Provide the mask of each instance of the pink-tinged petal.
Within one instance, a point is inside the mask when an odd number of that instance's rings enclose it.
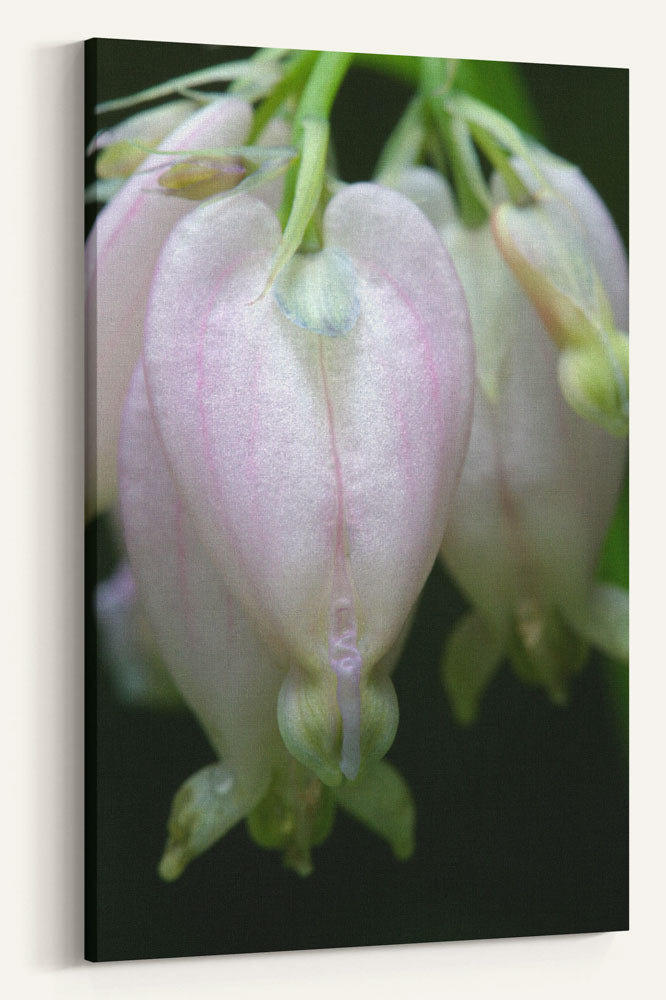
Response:
[[[229,795],[243,815],[256,805],[266,788],[275,749],[281,745],[275,719],[275,707],[281,675],[254,629],[224,584],[204,545],[200,542],[186,510],[175,491],[154,426],[146,395],[141,365],[133,378],[125,408],[120,444],[119,477],[123,523],[132,570],[158,646],[178,688],[198,718],[230,777]]]
[[[324,243],[347,252],[357,266],[362,315],[350,339],[322,344],[342,475],[340,491],[349,541],[351,573],[360,608],[372,608],[373,621],[367,623],[367,654],[393,641],[420,591],[435,558],[467,443],[473,384],[473,354],[467,308],[459,281],[435,231],[407,200],[392,191],[368,184],[347,188],[330,203],[324,219]]]
[[[147,297],[154,268],[162,244],[177,221],[193,207],[191,202],[166,196],[159,186],[159,175],[170,163],[167,157],[154,155],[146,159],[141,171],[133,176],[98,216],[86,246],[86,321],[90,370],[88,381],[90,444],[87,465],[89,507],[103,509],[113,500],[116,487],[117,444],[123,401],[139,355]],[[209,105],[190,117],[164,141],[165,150],[242,144],[250,127],[251,109],[247,102],[226,98]]]
[[[572,206],[585,230],[593,258],[612,308],[616,325],[623,330],[628,329],[628,273],[625,250],[620,236],[610,213],[594,188],[577,167],[558,157],[546,153],[539,155],[538,162],[545,176],[559,194]],[[492,182],[495,201],[506,200],[507,192],[499,175],[494,175]],[[513,165],[525,179],[529,179],[529,170],[518,161],[513,161]]]
[[[468,436],[473,356],[466,307],[455,272],[437,234],[422,214],[401,196],[372,185],[356,185],[333,198],[324,217],[324,246],[347,254],[355,270],[360,304],[358,321],[345,336],[323,337],[288,320],[272,293],[261,298],[281,236],[276,218],[263,204],[244,196],[199,208],[176,227],[160,258],[148,310],[144,356],[149,394],[171,468],[200,532],[233,591],[293,666],[280,702],[282,731],[290,749],[326,781],[335,781],[336,766],[329,763],[340,753],[343,771],[352,777],[367,749],[364,726],[381,715],[383,754],[395,730],[394,696],[386,677],[387,658],[435,558]],[[312,685],[317,689],[321,741],[310,751],[291,743],[285,718],[294,719],[316,701]]]
[[[492,246],[492,236],[488,228],[483,235],[458,230],[446,237],[467,294],[479,356],[493,358],[483,345],[499,341],[503,348],[495,352],[496,367],[485,369],[494,391],[477,391],[470,447],[443,545],[444,560],[476,605],[497,623],[527,597],[571,612],[586,600],[599,553],[616,501],[624,470],[625,452],[623,444],[574,413],[562,398],[557,376],[558,353],[531,305],[498,253],[483,253],[484,269],[476,269],[479,239]],[[492,300],[486,294],[488,285],[493,287]]]
[[[414,166],[403,171],[389,186],[403,194],[419,208],[428,218],[438,231],[457,220],[454,198],[448,181],[434,169],[422,166]]]

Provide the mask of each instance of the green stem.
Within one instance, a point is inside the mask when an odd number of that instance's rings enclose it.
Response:
[[[428,120],[444,145],[455,185],[463,225],[472,228],[484,223],[488,217],[490,202],[486,184],[467,128],[464,122],[453,120],[446,111],[443,102],[444,97],[451,84],[451,78],[448,66],[444,60],[427,57],[422,60],[421,73],[421,90]]]
[[[256,111],[251,132],[248,140],[249,144],[255,143],[264,128],[289,96],[300,91],[312,68],[317,57],[317,52],[307,50],[296,54],[290,62],[282,79],[262,103]]]
[[[259,80],[265,80],[273,85],[278,74],[272,59],[267,58],[261,59],[234,61],[210,67],[172,79],[164,83],[153,86],[129,96],[100,103],[95,108],[97,114],[123,110],[136,105],[164,98],[176,92],[219,82],[254,83]]]
[[[404,170],[414,165],[419,160],[425,141],[425,132],[423,120],[423,104],[421,95],[413,98],[384,145],[376,166],[375,177],[378,183],[389,184],[398,178]]]
[[[469,130],[477,145],[487,157],[501,175],[505,182],[511,200],[518,205],[525,205],[533,201],[531,193],[511,163],[509,156],[488,132],[475,125],[471,125]]]
[[[286,227],[294,201],[299,172],[301,167],[305,132],[303,125],[305,120],[328,124],[331,109],[339,88],[353,58],[353,53],[322,52],[317,55],[315,64],[309,76],[297,108],[293,125],[293,141],[300,155],[286,174],[283,200],[278,213],[283,229]]]

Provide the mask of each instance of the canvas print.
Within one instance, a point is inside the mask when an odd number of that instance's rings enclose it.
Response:
[[[627,928],[627,482],[628,375],[627,70],[406,56],[95,39],[86,44],[87,620],[86,955],[98,961],[621,930]]]

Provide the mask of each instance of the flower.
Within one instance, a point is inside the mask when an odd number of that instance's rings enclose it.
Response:
[[[186,169],[182,162],[155,152],[146,159],[99,214],[86,245],[86,322],[89,358],[94,368],[88,380],[89,427],[97,428],[90,434],[86,487],[88,512],[106,510],[116,499],[117,444],[123,403],[140,351],[147,298],[158,254],[172,227],[197,204],[186,197],[170,197],[176,187],[172,171]],[[160,147],[170,151],[240,145],[245,139],[251,126],[252,108],[246,101],[225,96],[186,116]],[[97,142],[103,144],[102,154],[117,147],[116,142],[143,137],[145,142],[155,139],[155,128],[162,130],[183,114],[183,102],[175,102],[160,109],[132,117],[123,127],[111,130],[112,145],[104,145],[109,136],[103,133]],[[269,145],[284,140],[286,126],[274,118],[263,137]],[[275,206],[280,198],[280,186],[273,181],[260,189],[260,195]],[[214,188],[202,193],[214,194]]]
[[[128,395],[120,444],[121,508],[130,563],[158,647],[178,687],[205,730],[221,762],[191,778],[174,802],[163,875],[178,875],[187,860],[245,815],[258,842],[284,846],[298,870],[308,870],[308,848],[324,833],[331,796],[390,839],[398,855],[407,853],[411,837],[411,805],[404,783],[382,758],[392,743],[397,725],[397,704],[390,678],[418,595],[434,561],[467,446],[471,412],[473,349],[466,306],[456,274],[433,227],[409,201],[373,184],[346,187],[330,201],[324,214],[322,251],[297,256],[269,293],[262,295],[282,236],[277,218],[267,205],[244,193],[204,204],[183,216],[163,246],[153,276],[145,323],[143,355]]]
[[[627,460],[623,443],[573,411],[564,400],[558,378],[559,354],[539,315],[505,263],[490,225],[468,230],[458,222],[447,183],[436,173],[421,168],[404,175],[399,188],[420,202],[427,214],[448,212],[448,221],[439,226],[461,279],[469,303],[477,355],[477,390],[469,449],[441,548],[442,560],[473,606],[448,638],[443,657],[443,679],[459,721],[474,720],[481,695],[504,655],[508,654],[518,675],[542,686],[556,703],[565,701],[568,677],[582,665],[589,641],[614,656],[627,655],[627,598],[622,589],[596,584],[593,573],[616,503]],[[627,328],[627,272],[623,247],[607,211],[579,170],[549,156],[539,163],[570,216],[585,235],[569,264],[600,275],[615,325]],[[546,261],[542,271],[556,284],[548,264],[555,252],[550,245],[531,246],[531,252]],[[503,213],[506,196],[502,184],[495,178],[496,215]],[[563,271],[568,262],[556,248]]]
[[[614,434],[625,437],[628,426],[628,335],[615,327],[617,321],[626,326],[626,263],[619,237],[596,193],[577,170],[559,159],[542,157],[546,179],[552,179],[553,192],[535,192],[533,202],[526,206],[517,206],[505,201],[496,207],[491,221],[497,245],[538,313],[543,324],[561,351],[558,367],[559,383],[567,402],[579,413]],[[606,272],[603,281],[598,269]]]

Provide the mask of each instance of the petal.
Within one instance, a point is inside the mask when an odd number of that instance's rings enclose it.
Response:
[[[507,620],[522,599],[536,600],[544,607],[554,604],[569,618],[587,597],[600,549],[615,506],[624,471],[625,449],[622,443],[574,413],[562,398],[557,375],[558,354],[537,315],[498,252],[478,254],[479,240],[492,241],[488,228],[483,236],[459,229],[446,237],[467,294],[485,382],[495,385],[493,392],[477,392],[470,447],[442,549],[445,562],[474,604],[499,625]],[[484,268],[474,266],[483,259]]]
[[[87,456],[88,493],[95,497],[97,509],[104,509],[113,498],[116,486],[117,443],[123,402],[140,350],[146,302],[154,267],[162,244],[175,223],[193,207],[187,201],[166,196],[158,186],[159,169],[169,162],[164,156],[153,155],[147,159],[141,172],[134,175],[111,202],[99,214],[86,246],[86,322],[91,373],[88,382],[90,408],[95,411],[90,420],[92,453]],[[240,144],[250,126],[251,108],[243,101],[225,98],[210,105],[188,118],[164,143],[166,149],[180,149],[195,146]]]
[[[135,583],[128,563],[124,561],[111,577],[98,585],[94,594],[95,611],[101,642],[101,658],[110,675],[117,697],[128,704],[156,708],[175,707],[181,704],[179,695],[155,648],[153,636],[137,597]]]
[[[360,307],[358,321],[345,337],[322,337],[289,321],[272,295],[261,297],[281,235],[275,216],[262,204],[245,195],[199,208],[176,227],[159,260],[148,313],[144,354],[149,393],[171,468],[201,533],[235,593],[298,671],[281,697],[283,716],[295,690],[309,713],[316,698],[303,695],[303,684],[318,689],[321,744],[312,752],[329,760],[323,780],[331,781],[338,738],[336,696],[344,727],[363,743],[358,715],[359,673],[365,716],[381,718],[383,754],[395,728],[391,696],[378,665],[396,640],[435,557],[468,435],[472,358],[466,306],[453,268],[438,236],[421,213],[401,196],[372,185],[355,185],[334,197],[324,217],[324,246],[347,254],[356,269]],[[315,762],[294,744],[290,748],[310,767]],[[370,681],[384,688],[375,702]]]
[[[457,220],[455,205],[450,186],[446,179],[438,172],[430,167],[416,166],[405,170],[391,186],[411,200],[428,218],[438,231]]]
[[[357,782],[346,783],[334,791],[335,798],[339,804],[364,825],[389,842],[396,857],[401,860],[407,860],[414,852],[415,809],[409,787],[398,771],[387,760],[375,761]]]
[[[134,577],[158,646],[178,688],[202,724],[217,753],[232,777],[234,800],[249,811],[262,796],[269,778],[272,755],[281,746],[275,720],[275,707],[281,676],[265,646],[222,582],[217,569],[193,529],[187,512],[175,491],[152,420],[145,390],[142,369],[139,365],[131,385],[125,409],[121,436],[119,469],[122,513],[127,547]]]

